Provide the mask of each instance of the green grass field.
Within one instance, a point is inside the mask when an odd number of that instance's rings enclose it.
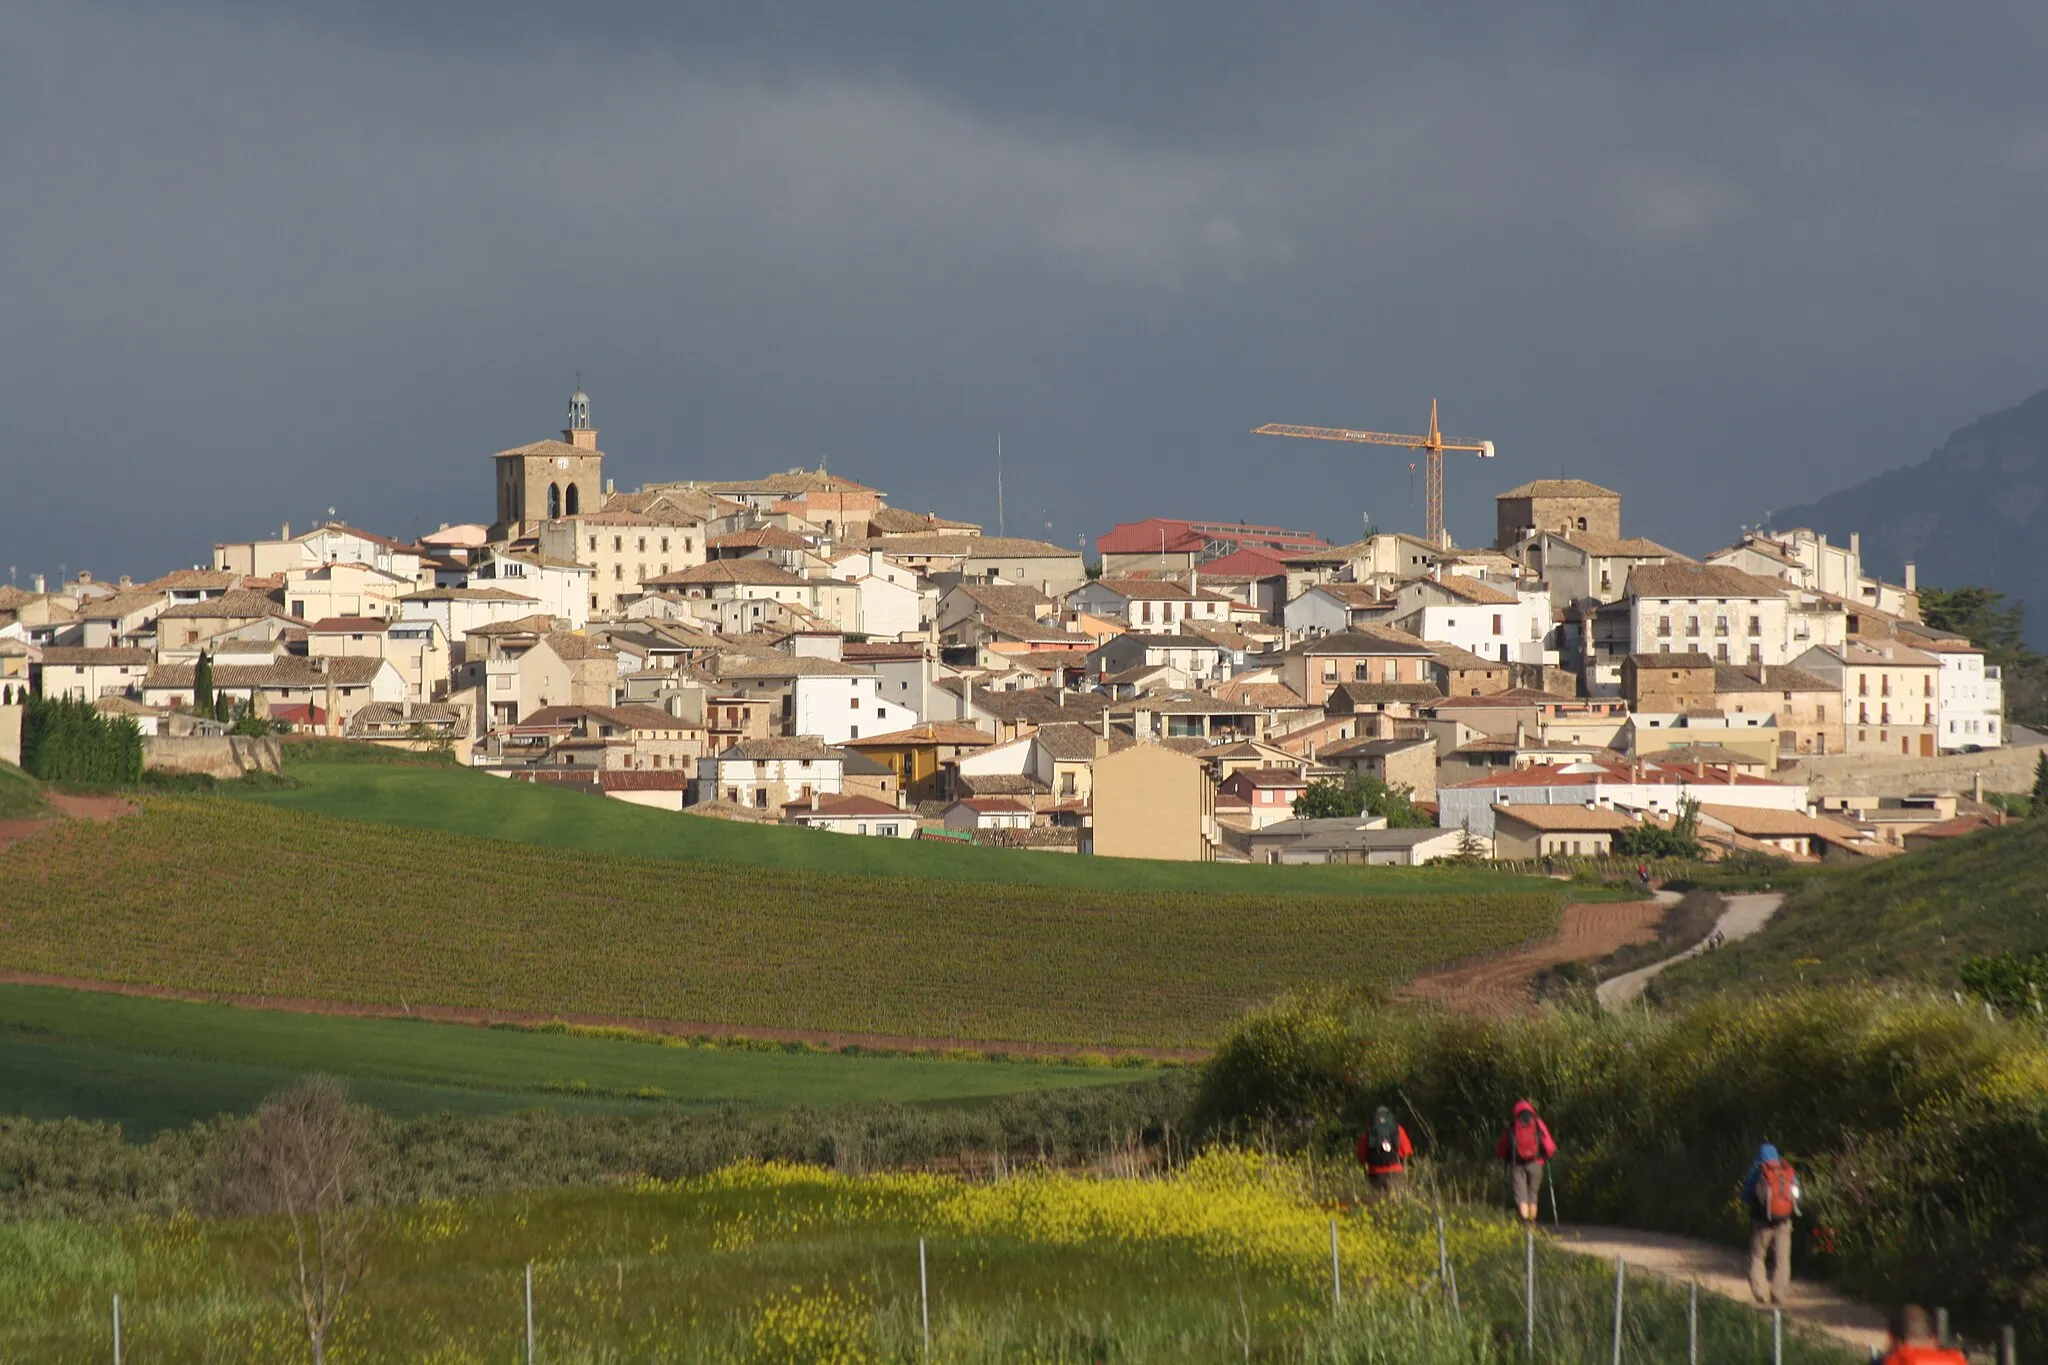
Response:
[[[267,801],[169,795],[144,798],[139,814],[108,823],[66,822],[12,849],[0,914],[0,966],[94,980],[160,985],[220,994],[467,1007],[720,1025],[1095,1046],[1207,1044],[1254,1002],[1312,983],[1394,984],[1425,967],[1553,933],[1567,888],[1541,879],[1361,878],[1407,894],[1302,894],[1309,885],[1332,890],[1351,869],[1156,868],[1046,855],[917,848],[893,855],[953,855],[929,865],[1010,869],[1069,881],[904,877],[887,867],[816,868],[629,856],[334,817]],[[356,773],[451,784],[386,789],[376,804],[473,800],[468,816],[511,811],[538,835],[550,821],[648,819],[647,829],[677,842],[731,836],[712,822],[430,769],[360,768]],[[731,835],[780,837],[793,862],[889,857],[881,841],[742,829]],[[337,782],[287,794],[311,798],[366,789]]]
[[[1947,989],[1956,986],[1958,965],[1970,957],[2007,951],[2030,953],[2048,949],[2048,820],[2029,820],[1945,843],[1936,848],[1813,879],[1795,889],[1762,933],[1670,968],[1650,982],[1650,998],[1666,1003],[1724,990],[1776,990],[1799,985],[1871,981],[1907,981]]]
[[[318,761],[301,757],[288,764],[297,788],[252,790],[244,798],[274,808],[439,830],[584,852],[873,876],[1114,890],[1204,892],[1282,896],[1434,895],[1525,890],[1555,893],[1557,883],[1469,868],[1279,867],[1100,859],[928,842],[826,836],[821,832],[693,817],[494,777],[445,765]]]
[[[41,792],[40,784],[19,768],[0,761],[0,820],[30,819],[41,817],[49,812]]]
[[[231,1112],[247,1112],[271,1092],[313,1072],[343,1076],[361,1101],[395,1114],[495,1112],[532,1107],[640,1113],[661,1105],[781,1107],[802,1103],[827,1106],[889,1100],[908,1103],[965,1101],[1056,1087],[1116,1083],[1136,1073],[1095,1067],[682,1046],[407,1020],[350,1018],[170,1001],[33,986],[0,986],[0,1113],[116,1121],[133,1137]]]
[[[925,1175],[846,1177],[813,1168],[742,1166],[675,1184],[534,1194],[393,1209],[378,1225],[369,1275],[337,1324],[329,1359],[359,1362],[505,1362],[525,1359],[529,1265],[533,1356],[541,1361],[730,1362],[734,1365],[859,1365],[880,1361],[1169,1363],[1382,1361],[1458,1365],[1520,1358],[1522,1240],[1496,1211],[1450,1207],[1444,1237],[1459,1286],[1456,1304],[1435,1283],[1439,1224],[1419,1200],[1332,1213],[1298,1169],[1225,1154],[1163,1180],[1104,1180],[1033,1174],[981,1186]],[[273,1362],[308,1358],[307,1336],[276,1294],[288,1253],[274,1224],[188,1219],[174,1224],[0,1224],[0,1354],[11,1360],[100,1360],[111,1352],[110,1296],[121,1293],[127,1359]],[[1539,1252],[1535,1365],[1606,1359],[1612,1271],[1544,1245]],[[1628,1361],[1682,1360],[1688,1331],[1682,1288],[1632,1276],[1621,1328]],[[1702,1294],[1698,1344],[1708,1361],[1767,1360],[1770,1324],[1763,1315]],[[1850,1353],[1787,1325],[1786,1365],[1846,1365]],[[919,1240],[924,1240],[931,1343],[924,1347]],[[1344,1303],[1331,1305],[1333,1236]]]

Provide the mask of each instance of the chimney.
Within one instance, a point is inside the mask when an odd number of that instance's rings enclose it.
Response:
[[[31,583],[33,591],[37,594],[44,594],[46,580],[43,574],[37,573],[32,576]]]
[[[1917,564],[1911,560],[1904,564],[1904,587],[1907,592],[1917,592]]]
[[[810,797],[810,809],[815,812],[821,809],[821,793],[814,788]]]
[[[961,720],[971,722],[973,706],[973,681],[971,677],[962,677],[962,707]]]
[[[291,537],[291,526],[288,520],[282,524],[280,538],[282,540],[289,540]]]
[[[1106,742],[1111,736],[1111,725],[1108,707],[1105,705],[1099,714],[1101,738]]]
[[[1524,747],[1526,740],[1526,725],[1524,721],[1517,720],[1515,740],[1517,751]]]
[[[615,493],[615,483],[614,479],[607,477],[605,481],[605,493],[608,498]]]
[[[1768,664],[1759,661],[1758,670],[1758,679],[1760,686],[1768,684]]]
[[[1199,595],[1199,570],[1191,567],[1190,574],[1189,590],[1191,598]]]
[[[903,810],[907,809],[907,794],[900,786],[895,794],[895,802],[896,806],[899,810]]]
[[[1860,532],[1851,532],[1849,540],[1849,551],[1852,556],[1856,556],[1860,558]]]
[[[1063,683],[1056,686],[1057,704],[1058,709],[1064,710],[1066,690]]]
[[[407,720],[412,719],[413,709],[412,699],[408,697],[401,700],[401,718]]]
[[[1982,771],[1980,769],[1975,771],[1973,778],[1973,801],[1982,804],[1984,789]]]

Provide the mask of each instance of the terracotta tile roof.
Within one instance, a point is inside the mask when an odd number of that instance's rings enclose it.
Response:
[[[693,773],[682,769],[646,770],[600,769],[598,776],[599,784],[604,791],[689,791],[693,782]]]
[[[142,589],[154,591],[226,591],[242,585],[242,575],[222,570],[184,569],[173,571],[141,585]]]
[[[813,819],[840,819],[900,817],[906,820],[914,818],[914,813],[868,795],[852,794],[836,796],[821,796],[814,810],[808,800],[788,803],[783,807],[787,813],[798,818],[808,816]]]
[[[218,597],[192,602],[175,604],[161,613],[159,619],[197,619],[289,617],[283,606],[277,599],[266,594],[240,589],[229,591]]]
[[[215,664],[212,675],[216,687],[234,688],[253,687],[321,688],[331,680],[337,687],[369,685],[386,665],[382,659],[356,657],[310,658],[285,654],[263,665]],[[197,664],[156,664],[143,679],[144,689],[192,688]]]
[[[737,514],[744,510],[744,505],[683,485],[650,485],[635,493],[610,495],[605,502],[605,511],[615,509],[645,516],[651,525],[692,526],[717,517]]]
[[[892,556],[956,557],[981,559],[1080,558],[1079,550],[1030,539],[942,533],[874,538],[849,542],[851,548],[879,550]]]
[[[965,806],[979,814],[1028,814],[1031,808],[1025,803],[1008,797],[997,796],[963,798],[953,804],[960,806]]]
[[[524,635],[544,636],[554,631],[557,625],[556,618],[547,614],[533,614],[511,620],[488,623],[465,631],[465,636],[506,637]]]
[[[1265,767],[1239,768],[1227,781],[1260,788],[1306,788],[1309,780],[1297,770]]]
[[[1219,685],[1213,690],[1220,700],[1245,704],[1264,709],[1281,709],[1304,708],[1309,704],[1288,685],[1278,682],[1243,682],[1232,680]]]
[[[962,583],[952,590],[993,613],[1036,617],[1052,605],[1052,599],[1038,589],[1022,585],[1008,584]]]
[[[1525,804],[1515,805],[1496,803],[1491,807],[1499,818],[1510,819],[1542,832],[1613,832],[1634,828],[1637,822],[1617,810],[1562,804]]]
[[[1856,838],[1857,831],[1839,821],[1818,819],[1801,811],[1796,811],[1730,806],[1703,802],[1700,807],[1702,815],[1726,825],[1740,834],[1752,837],[1807,837],[1822,836],[1840,839]]]
[[[1764,677],[1760,680],[1753,666],[1715,664],[1715,688],[1717,693],[1799,692],[1837,693],[1841,688],[1790,665],[1771,665],[1766,668]]]
[[[1347,682],[1338,685],[1333,691],[1343,694],[1353,705],[1395,703],[1426,704],[1445,701],[1444,693],[1432,682]]]
[[[1620,499],[1621,494],[1584,480],[1562,478],[1533,480],[1496,495],[1496,500],[1532,497],[1608,498]]]
[[[310,623],[307,627],[308,633],[327,634],[381,634],[386,632],[392,623],[381,618],[351,617],[331,617]]]
[[[1402,632],[1386,630],[1340,632],[1300,642],[1286,650],[1287,654],[1315,657],[1322,656],[1396,655],[1401,656],[1430,655],[1431,647],[1418,638]]]
[[[581,448],[550,438],[501,451],[494,455],[492,459],[502,459],[510,457],[536,457],[553,458],[559,456],[580,458],[602,453],[597,451]]]
[[[42,663],[46,666],[147,666],[154,663],[155,653],[149,648],[45,646],[42,652]]]
[[[1756,576],[1728,566],[1688,563],[1636,565],[1629,573],[1625,590],[1629,596],[1659,598],[1782,598],[1788,586],[1783,581]]]
[[[986,747],[997,742],[987,732],[970,725],[947,722],[924,722],[906,729],[875,736],[849,740],[845,747],[856,749],[935,745],[947,747]]]
[[[840,761],[843,756],[839,750],[826,745],[815,737],[801,736],[797,737],[775,737],[746,740],[735,744],[718,756],[721,760],[732,759],[755,761],[797,759],[809,759],[815,761]]]
[[[1506,663],[1496,660],[1489,660],[1457,645],[1429,640],[1428,644],[1438,663],[1449,669],[1466,671],[1477,670],[1497,671],[1509,667]]]
[[[787,498],[809,493],[879,492],[872,488],[841,476],[830,474],[822,468],[813,471],[798,469],[751,479],[703,482],[693,485],[707,492],[722,494],[774,494]]]
[[[82,604],[76,616],[83,620],[113,620],[144,611],[167,601],[165,594],[159,591],[127,591]]]
[[[1515,594],[1506,592],[1473,578],[1456,575],[1446,575],[1434,581],[1437,587],[1452,595],[1475,604],[1490,605],[1519,605],[1520,600]]]
[[[399,598],[400,602],[471,601],[489,601],[535,603],[538,599],[497,587],[448,587],[430,589],[404,595]]]
[[[713,561],[668,574],[645,578],[641,583],[648,588],[724,584],[762,586],[805,587],[811,582],[770,561],[763,559],[729,559]]]
[[[1689,557],[1651,540],[1640,537],[1608,537],[1589,532],[1572,531],[1552,534],[1591,555],[1598,557],[1653,558],[1660,557],[1692,563]]]
[[[827,658],[787,655],[778,650],[765,654],[719,652],[712,665],[718,679],[777,679],[782,678],[867,676],[870,671],[855,665]]]
[[[887,507],[876,510],[871,516],[869,524],[875,531],[896,534],[935,533],[950,531],[978,533],[982,529],[979,524],[942,518],[933,513],[917,513],[902,509]]]
[[[751,549],[806,550],[811,542],[805,537],[779,527],[768,526],[709,538],[705,547],[710,550]]]

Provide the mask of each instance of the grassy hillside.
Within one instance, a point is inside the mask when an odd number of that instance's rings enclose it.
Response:
[[[789,827],[762,827],[668,812],[444,766],[325,761],[293,762],[295,789],[250,791],[245,798],[274,808],[427,828],[593,853],[879,876],[1113,890],[1249,893],[1275,896],[1462,893],[1528,889],[1554,891],[1556,883],[1464,868],[1263,867],[1082,858],[1036,852],[839,836]]]
[[[1430,881],[1409,882],[1416,895],[1297,895],[1298,882],[1220,877],[1203,892],[894,877],[584,853],[333,817],[223,797],[148,797],[138,815],[103,824],[67,822],[15,847],[0,908],[0,967],[237,994],[675,1020],[704,1024],[1101,1045],[1204,1045],[1248,1006],[1293,986],[1319,982],[1394,983],[1425,967],[1553,932],[1565,890],[1557,883],[1494,879],[1498,892],[1429,895]],[[861,852],[880,841],[797,833],[813,856]],[[612,803],[542,791],[543,810],[567,817]],[[1020,853],[1017,858],[1100,870],[1097,862]],[[496,780],[461,776],[486,800]],[[647,812],[693,829],[707,822]]]
[[[1724,989],[1763,990],[1795,985],[1873,980],[1918,982],[1951,989],[1960,963],[1970,957],[2004,951],[2028,953],[2048,948],[2048,820],[2029,820],[1949,842],[1939,848],[1816,879],[1793,891],[1771,923],[1757,936],[1674,966],[1651,981],[1650,998],[1664,1003]]]
[[[358,1099],[394,1114],[495,1112],[518,1108],[643,1112],[666,1104],[767,1106],[966,1100],[1056,1087],[1120,1082],[1134,1073],[1100,1068],[651,1045],[643,1042],[400,1020],[333,1017],[26,986],[0,986],[0,1113],[118,1122],[132,1137],[255,1106],[265,1095],[313,1071],[346,1077]]]
[[[19,768],[11,764],[0,762],[0,820],[37,819],[49,812],[42,795],[40,784]]]

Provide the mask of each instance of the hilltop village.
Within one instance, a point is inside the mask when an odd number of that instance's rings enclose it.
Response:
[[[0,588],[0,703],[69,695],[137,722],[154,766],[232,774],[265,763],[269,736],[291,731],[443,753],[494,774],[687,813],[875,838],[935,838],[1104,855],[1197,860],[1417,864],[1443,858],[1566,859],[1606,856],[1629,829],[1684,820],[1710,850],[1809,859],[1885,857],[2001,821],[1985,791],[2027,786],[2033,757],[2008,747],[2000,675],[1973,641],[1922,624],[1913,566],[1894,584],[1865,572],[1859,548],[1802,529],[1755,531],[1697,557],[1625,532],[1622,494],[1575,478],[1539,479],[1499,493],[1493,543],[1471,548],[1388,532],[1343,545],[1278,527],[1152,517],[1101,535],[1094,551],[997,534],[824,469],[615,489],[580,390],[561,435],[495,455],[495,518],[402,541],[337,522],[212,546],[211,562],[149,578],[94,576]],[[1404,819],[1373,812],[1298,819],[1294,805],[1314,783],[1401,795]],[[19,733],[19,706],[0,705],[0,758]]]

